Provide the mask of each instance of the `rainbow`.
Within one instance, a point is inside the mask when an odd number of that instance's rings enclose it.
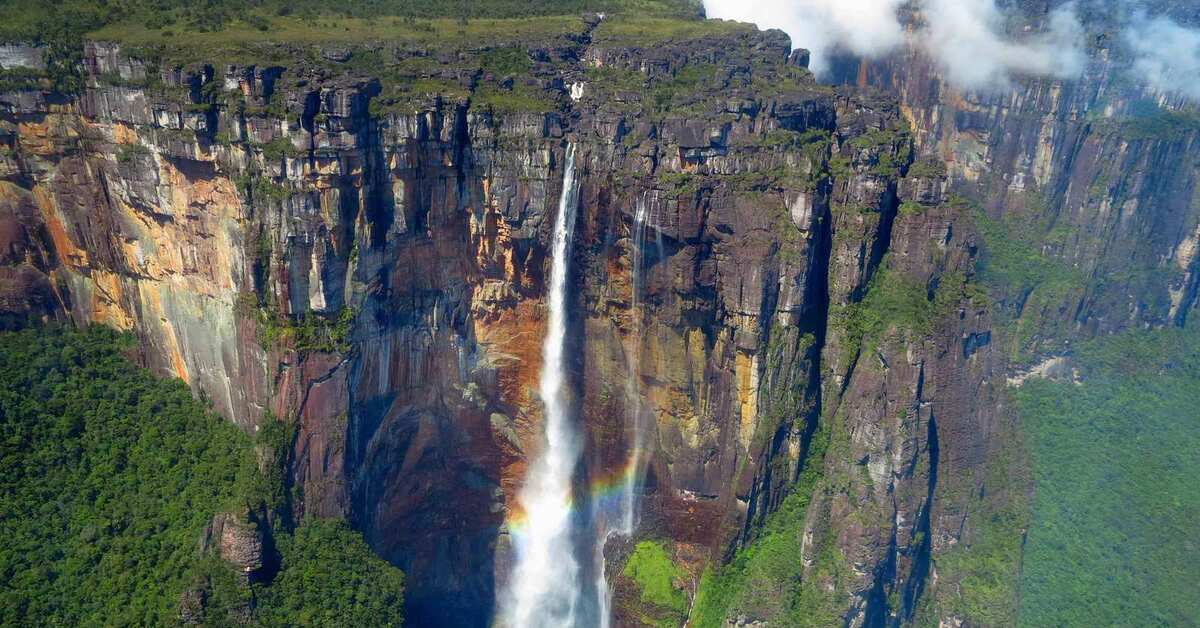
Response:
[[[591,479],[586,492],[588,499],[580,500],[573,495],[567,503],[574,516],[594,513],[597,521],[610,522],[619,518],[625,505],[625,497],[629,484],[637,481],[641,465],[636,457],[630,456],[623,465],[605,474],[599,475]],[[505,519],[505,527],[520,545],[528,526],[528,516],[518,502]],[[591,505],[592,513],[581,513],[580,503]]]

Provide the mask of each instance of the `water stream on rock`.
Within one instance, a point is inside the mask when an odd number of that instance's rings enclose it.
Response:
[[[648,229],[654,229],[653,224],[648,221],[649,215],[647,195],[643,194],[636,200],[631,238],[631,292],[630,307],[632,345],[628,352],[626,395],[631,407],[631,451],[623,474],[616,514],[600,512],[596,517],[600,527],[600,540],[596,549],[596,586],[600,628],[609,628],[611,621],[611,591],[608,585],[605,570],[604,547],[613,535],[631,537],[636,526],[637,500],[642,474],[643,427],[641,385],[641,351],[643,336],[643,312],[641,297],[643,293],[646,237]],[[657,246],[661,251],[661,237],[659,233]],[[609,518],[616,520],[610,524]],[[599,501],[600,509],[604,502]]]
[[[539,386],[545,414],[545,443],[540,453],[530,466],[519,499],[525,522],[515,534],[516,561],[501,608],[501,625],[515,628],[579,626],[582,597],[579,562],[576,557],[572,540],[573,524],[572,476],[580,458],[580,440],[571,421],[564,354],[567,329],[567,280],[578,198],[578,186],[575,176],[575,144],[570,144],[567,149],[562,192],[554,228],[549,297],[549,318],[543,349],[543,361]]]
[[[626,536],[632,535],[636,516],[636,500],[641,474],[641,459],[643,443],[641,381],[641,349],[643,338],[643,315],[641,297],[643,290],[648,208],[647,196],[643,194],[637,202],[632,236],[633,241],[631,279],[631,311],[634,345],[629,353],[629,362],[627,382],[627,395],[632,407],[632,450],[630,458],[630,469],[625,482],[620,533]]]

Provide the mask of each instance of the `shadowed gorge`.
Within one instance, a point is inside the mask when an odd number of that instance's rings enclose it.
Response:
[[[89,501],[89,521],[44,538],[22,527],[20,548],[90,547],[90,562],[65,559],[86,578],[110,561],[143,566],[107,584],[146,624],[347,625],[404,620],[414,626],[970,626],[1136,624],[1185,625],[1197,618],[1183,588],[1197,572],[1191,565],[1192,369],[1200,262],[1200,114],[1186,89],[1170,89],[1172,70],[1140,33],[1165,32],[1185,43],[1198,16],[1184,3],[963,2],[856,2],[857,27],[820,0],[785,2],[754,24],[704,18],[705,6],[691,0],[530,2],[212,2],[67,0],[50,9],[22,0],[0,0],[0,325],[14,374],[45,333],[49,403],[60,372],[91,395],[78,343],[120,346],[91,356],[176,379],[168,405],[105,393],[132,407],[149,439],[185,405],[206,421],[137,452],[150,461],[178,461],[180,490],[195,507],[177,525],[148,524],[158,559],[131,561],[110,549],[126,530]],[[5,547],[3,622],[84,621],[114,610],[63,613],[44,598],[57,572]],[[49,504],[67,498],[35,482],[38,466],[60,466],[46,439],[5,438],[4,461],[24,471],[5,491]],[[59,429],[73,439],[79,406],[55,402],[5,419],[7,430]],[[964,32],[985,43],[973,67],[960,51]],[[164,488],[145,508],[183,509]],[[1133,470],[1140,465],[1163,479],[1151,488]],[[116,461],[87,482],[128,472]],[[880,27],[878,46],[860,41]]]

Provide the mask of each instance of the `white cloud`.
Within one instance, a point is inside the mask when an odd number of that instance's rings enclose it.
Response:
[[[1160,92],[1175,92],[1194,100],[1200,100],[1200,30],[1186,28],[1166,17],[1149,18],[1140,13],[1135,15],[1123,34],[1123,38],[1133,56],[1132,72],[1134,76]]]
[[[1015,75],[1053,76],[1066,78],[1080,74],[1085,62],[1083,51],[1083,31],[1070,4],[1055,10],[1043,31],[1015,39],[1004,33],[1003,17],[992,0],[923,0],[919,6],[926,25],[911,35],[944,70],[947,80],[960,87],[979,89],[1003,87]],[[807,48],[812,52],[812,68],[819,74],[827,70],[830,53],[845,50],[861,56],[874,57],[890,52],[904,43],[907,35],[896,13],[905,0],[704,0],[708,16],[752,22],[763,28],[779,28],[789,33],[795,46]]]
[[[992,0],[925,0],[923,12],[929,26],[921,33],[920,42],[942,69],[947,80],[960,87],[979,89],[1004,87],[1013,76],[1050,76],[1062,78],[1076,77],[1082,72],[1086,59],[1083,50],[1083,29],[1075,16],[1073,4],[1054,10],[1043,31],[1018,40],[1011,39],[1003,33],[1003,17]]]
[[[840,48],[865,56],[875,56],[886,53],[904,42],[904,32],[895,13],[904,0],[706,0],[704,4],[709,17],[752,22],[763,28],[778,28],[790,34],[794,46],[808,48],[812,54],[811,68],[820,74],[828,69],[829,55]]]

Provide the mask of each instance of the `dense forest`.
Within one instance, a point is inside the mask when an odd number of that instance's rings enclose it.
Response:
[[[0,537],[0,625],[170,625],[179,623],[181,597],[187,589],[206,597],[203,624],[221,625],[232,616],[266,625],[400,625],[403,578],[400,572],[373,555],[360,537],[345,522],[308,520],[289,526],[288,497],[279,467],[290,432],[277,420],[258,433],[257,443],[196,399],[181,381],[156,378],[127,359],[134,339],[100,326],[81,332],[57,326],[0,333]],[[197,548],[206,525],[218,511],[276,521],[267,543],[278,550],[265,557],[273,574],[244,581],[228,564]],[[256,465],[255,449],[265,454],[266,470]]]
[[[1027,626],[1078,625],[1124,625],[1133,617],[1141,618],[1141,625],[1190,626],[1200,615],[1200,601],[1195,594],[1195,566],[1200,559],[1200,485],[1195,480],[1200,468],[1200,330],[1195,322],[1184,329],[1132,332],[1088,342],[1074,349],[1075,380],[1029,380],[1014,393],[1026,430],[1037,486],[1023,563],[1020,624]]]

